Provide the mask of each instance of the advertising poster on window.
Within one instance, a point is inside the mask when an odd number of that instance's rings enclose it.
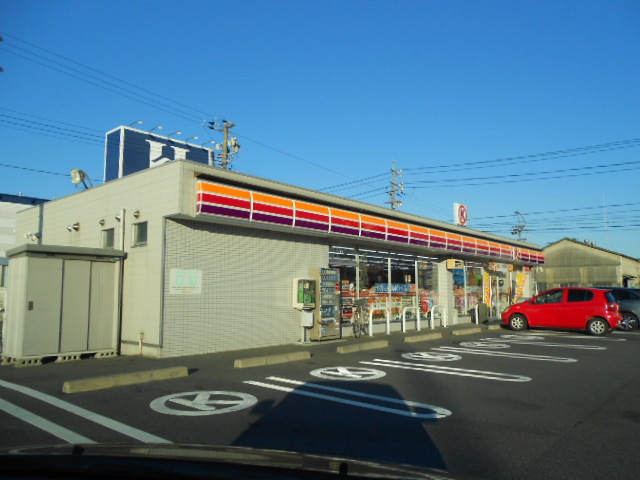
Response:
[[[489,273],[485,271],[483,274],[483,302],[491,308],[492,306],[492,296],[491,281],[491,277]]]

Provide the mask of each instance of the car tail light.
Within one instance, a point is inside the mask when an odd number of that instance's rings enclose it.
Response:
[[[617,303],[607,303],[605,309],[606,307],[606,311],[613,313],[618,313],[619,309],[619,304]]]

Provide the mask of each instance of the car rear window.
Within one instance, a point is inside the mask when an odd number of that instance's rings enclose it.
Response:
[[[568,293],[567,302],[584,302],[592,300],[594,297],[594,293],[589,290],[579,290],[569,289]]]
[[[615,303],[616,301],[615,297],[613,296],[611,292],[605,292],[605,296],[608,302],[611,303]]]

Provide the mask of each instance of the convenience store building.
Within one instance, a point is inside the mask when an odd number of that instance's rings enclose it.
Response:
[[[435,307],[437,323],[471,322],[473,307],[483,300],[497,312],[509,301],[532,294],[535,287],[531,267],[543,263],[543,253],[536,246],[400,212],[184,160],[178,160],[147,169],[18,214],[18,238],[25,232],[39,231],[43,250],[48,246],[122,251],[122,257],[112,254],[118,285],[114,290],[113,304],[120,304],[113,326],[113,348],[124,354],[170,357],[293,343],[301,340],[300,313],[292,307],[292,279],[308,277],[313,269],[333,267],[339,271],[337,290],[344,304],[365,296],[375,309],[374,334],[385,333],[387,317],[391,319],[391,330],[399,330],[402,311],[410,312],[407,330],[417,328],[415,307],[420,310],[423,328],[429,328],[427,313]],[[16,250],[10,262],[30,253],[28,245]]]

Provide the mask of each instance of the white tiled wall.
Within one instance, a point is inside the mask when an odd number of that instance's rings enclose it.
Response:
[[[293,343],[300,339],[299,313],[291,307],[292,278],[307,276],[310,268],[328,266],[328,246],[313,238],[199,222],[167,220],[166,226],[164,303],[162,356],[180,356]],[[170,269],[202,270],[202,293],[198,295],[170,293]]]

